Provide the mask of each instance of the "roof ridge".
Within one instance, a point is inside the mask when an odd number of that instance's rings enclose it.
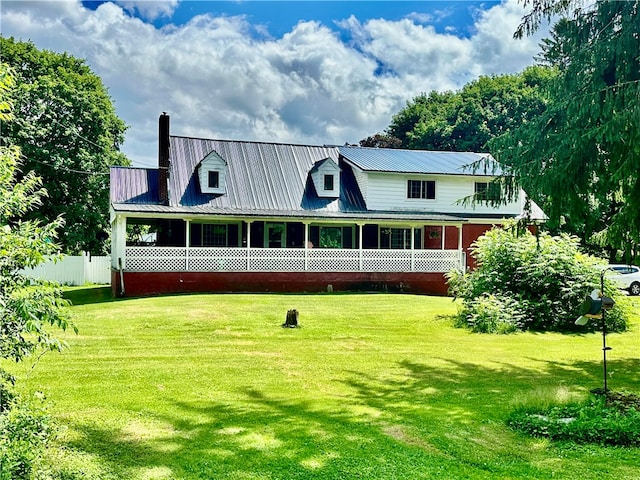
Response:
[[[304,144],[285,142],[280,142],[252,140],[244,140],[222,139],[208,138],[198,137],[183,135],[175,135],[171,134],[169,138],[179,138],[187,140],[194,140],[209,141],[231,143],[261,144],[270,145],[289,146],[304,147],[319,148],[332,149],[336,149],[340,146],[326,145],[320,145]]]

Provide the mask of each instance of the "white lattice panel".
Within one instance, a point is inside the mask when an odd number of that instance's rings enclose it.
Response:
[[[306,268],[310,271],[325,271],[338,272],[359,271],[359,250],[333,249],[311,249],[307,251],[308,259]]]
[[[195,248],[191,247],[188,252],[188,270],[201,272],[210,271],[247,271],[247,249],[243,248],[229,248],[197,247]]]
[[[304,271],[305,263],[305,249],[251,249],[249,252],[249,271]]]
[[[194,247],[188,249],[177,247],[127,247],[125,268],[129,271],[272,271],[284,272],[321,271],[332,272],[345,271],[396,272],[447,272],[454,268],[461,269],[461,253],[456,250],[391,250],[321,249],[256,249],[236,248]]]
[[[362,263],[363,267],[363,271],[386,272],[404,272],[411,271],[411,250],[363,250],[363,258]]]
[[[447,272],[453,269],[460,269],[460,255],[458,251],[446,250],[416,250],[414,253],[414,267],[415,271],[424,272]]]
[[[186,249],[178,247],[126,247],[126,262],[125,269],[131,271],[186,271]]]

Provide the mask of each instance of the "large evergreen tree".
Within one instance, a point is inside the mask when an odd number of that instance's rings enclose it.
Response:
[[[540,21],[553,15],[566,14],[552,26],[551,37],[543,43],[540,61],[555,68],[559,73],[548,89],[549,107],[541,115],[491,143],[491,151],[514,181],[522,185],[544,209],[550,218],[551,225],[561,226],[591,242],[607,246],[612,258],[621,250],[629,260],[640,245],[640,109],[640,1],[601,1],[583,6],[583,2],[564,0],[537,0],[515,36],[521,36],[535,31]]]
[[[32,43],[0,38],[0,45],[3,61],[9,64],[16,73],[16,87],[12,93],[15,121],[2,127],[2,144],[20,147],[25,160],[23,166],[24,171],[35,171],[42,179],[49,196],[30,217],[49,222],[61,215],[65,218],[65,227],[60,236],[60,242],[65,253],[77,253],[84,250],[99,253],[105,251],[105,240],[108,227],[109,166],[129,164],[118,148],[124,139],[125,125],[117,116],[112,102],[102,82],[83,61],[68,55],[37,49]]]

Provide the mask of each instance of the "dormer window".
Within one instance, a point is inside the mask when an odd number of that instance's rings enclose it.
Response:
[[[201,192],[207,194],[226,194],[226,179],[227,165],[226,161],[222,158],[214,151],[212,151],[201,161],[197,168],[197,169]]]
[[[333,191],[334,189],[334,175],[330,174],[325,174],[324,177],[324,190],[327,191]]]
[[[208,171],[208,188],[214,189],[218,189],[219,187],[219,182],[220,176],[219,171]]]
[[[330,198],[334,199],[340,196],[339,188],[340,182],[340,169],[335,160],[329,157],[315,163],[309,172],[318,197],[323,198]]]

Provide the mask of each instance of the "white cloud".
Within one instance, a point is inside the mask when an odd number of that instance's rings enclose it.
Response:
[[[431,90],[457,89],[479,75],[519,71],[532,62],[532,57],[538,50],[538,39],[512,40],[511,36],[523,12],[514,0],[510,0],[487,11],[478,12],[474,33],[469,39],[436,32],[433,27],[407,19],[392,21],[379,19],[361,22],[353,16],[336,24],[353,39],[347,44],[327,26],[314,22],[301,22],[280,38],[254,34],[262,27],[251,25],[245,17],[197,16],[184,25],[158,28],[128,14],[118,5],[106,2],[94,11],[83,8],[79,1],[57,2],[2,2],[3,35],[32,40],[38,46],[84,58],[109,89],[119,115],[130,127],[123,149],[136,164],[153,165],[156,161],[158,115],[164,110],[172,115],[172,133],[205,137],[305,143],[353,143],[386,127],[395,113],[412,97]],[[163,2],[163,8],[149,9],[145,15],[171,15],[176,2]],[[127,2],[127,8],[137,8],[149,2]]]
[[[117,0],[117,4],[121,6],[125,11],[132,13],[137,13],[143,18],[150,21],[163,17],[171,17],[178,6],[180,0]]]

